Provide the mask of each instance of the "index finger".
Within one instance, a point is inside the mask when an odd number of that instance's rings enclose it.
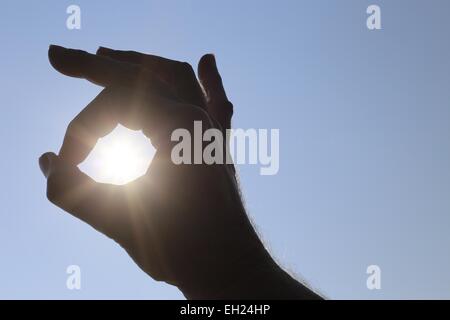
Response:
[[[132,51],[115,50],[110,48],[100,47],[97,51],[97,55],[110,58],[118,61],[141,66],[141,67],[150,71],[157,77],[170,85],[180,98],[189,103],[205,108],[205,99],[203,91],[195,75],[194,71],[189,63],[169,59],[159,56]]]
[[[171,95],[172,91],[169,86],[151,72],[152,71],[146,70],[135,64],[115,60],[107,57],[91,54],[85,51],[65,48],[60,46],[52,45],[49,48],[48,54],[51,65],[58,71],[67,76],[85,79],[93,83],[104,87],[113,86],[136,87],[134,86],[144,85],[153,89],[162,95]]]

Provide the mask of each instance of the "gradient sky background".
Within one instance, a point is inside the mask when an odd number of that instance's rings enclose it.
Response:
[[[450,19],[450,2],[446,0],[423,1],[317,1],[143,1],[15,1],[1,2],[0,37],[1,147],[0,298],[129,298],[148,299],[183,298],[176,288],[154,281],[141,271],[118,245],[48,202],[45,196],[45,181],[38,167],[38,157],[47,150],[57,151],[68,123],[101,89],[85,81],[64,77],[51,68],[47,59],[48,44],[52,43],[94,51],[100,45],[120,49],[132,49],[190,62],[195,69],[201,54],[215,52],[229,97],[235,105],[234,126],[242,128],[280,128],[280,170],[277,176],[261,176],[257,166],[239,166],[240,177],[247,207],[265,241],[282,265],[294,271],[329,298],[450,298]],[[371,4],[381,5],[383,30],[370,32],[366,27],[366,7]],[[366,267],[371,264],[380,265],[382,272],[382,290],[372,292],[366,288]],[[80,265],[82,272],[82,290],[72,292],[66,288],[66,267],[72,264]],[[81,6],[82,30],[66,29],[66,9],[71,3]]]

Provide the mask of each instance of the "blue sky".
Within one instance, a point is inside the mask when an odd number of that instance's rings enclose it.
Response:
[[[87,82],[64,77],[51,68],[47,59],[48,45],[52,43],[94,51],[100,45],[121,49],[132,49],[190,62],[195,67],[202,54],[212,52],[216,55],[228,94],[235,106],[234,127],[280,129],[280,170],[276,176],[261,176],[257,166],[239,166],[240,178],[247,208],[267,246],[282,265],[296,273],[328,297],[337,299],[358,298],[450,298],[450,139],[450,83],[449,2],[444,0],[426,1],[372,1],[356,0],[334,1],[125,1],[2,1],[0,23],[1,147],[0,165],[2,169],[0,225],[0,298],[59,298],[64,299],[97,298],[178,299],[183,297],[176,288],[153,281],[139,269],[118,245],[51,204],[45,199],[45,181],[36,163],[40,154],[49,150],[57,151],[68,123],[101,89]],[[381,6],[382,30],[370,31],[366,28],[366,9],[371,3]],[[66,289],[66,267],[72,264],[80,265],[82,272],[82,290]],[[366,267],[373,263],[382,269],[382,290],[366,289]],[[77,4],[81,9],[81,30],[69,30],[65,27],[67,6]]]

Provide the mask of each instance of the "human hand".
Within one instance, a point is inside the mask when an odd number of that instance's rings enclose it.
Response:
[[[273,273],[281,274],[259,239],[245,213],[232,165],[221,164],[207,165],[174,164],[171,159],[171,134],[175,129],[184,128],[192,132],[194,121],[201,121],[203,129],[216,128],[222,131],[231,128],[232,104],[228,101],[213,55],[204,55],[198,65],[199,82],[189,64],[129,51],[119,51],[100,48],[96,55],[51,45],[48,58],[55,69],[68,76],[84,78],[105,88],[69,125],[59,155],[45,153],[40,159],[40,166],[47,179],[47,195],[50,201],[119,243],[142,269],[154,279],[175,285],[189,298],[254,298],[299,297],[311,294],[305,287],[300,293],[285,273],[273,279]],[[99,138],[111,132],[119,123],[129,128],[142,131],[151,140],[157,151],[146,174],[125,186],[97,183],[78,169],[77,165],[85,159]],[[271,292],[273,286],[280,283],[290,290],[282,295]]]

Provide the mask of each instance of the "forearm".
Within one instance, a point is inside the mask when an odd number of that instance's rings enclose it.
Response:
[[[223,290],[218,298],[223,299],[248,299],[279,300],[289,300],[304,299],[309,300],[322,298],[316,294],[292,277],[273,261],[259,269],[255,269],[248,275],[238,278]]]
[[[230,299],[234,300],[238,299],[287,300],[295,300],[299,299],[310,300],[322,299],[321,297],[292,277],[277,264],[263,248],[266,254],[251,258],[243,262],[238,263],[233,267],[228,267],[217,272],[210,271],[216,275],[211,278],[205,274],[205,278],[214,279],[206,283],[199,282],[189,288],[180,288],[187,299]]]
[[[194,241],[197,250],[195,256],[189,256],[189,261],[194,270],[183,273],[186,275],[178,282],[178,286],[187,299],[320,299],[320,297],[292,277],[275,262],[263,244],[249,219],[240,196],[239,187],[233,173],[229,172],[222,184],[225,185],[229,182],[229,199],[221,199],[224,193],[215,196],[225,205],[213,213],[204,212],[195,217],[193,221],[201,221],[205,219],[204,227],[192,226],[193,229],[198,230],[195,234],[203,233],[201,237]],[[205,243],[204,239],[209,239]]]

